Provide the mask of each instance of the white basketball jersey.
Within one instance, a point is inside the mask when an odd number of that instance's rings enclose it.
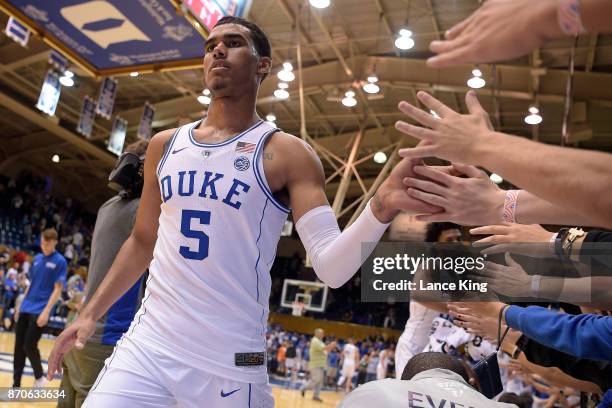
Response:
[[[448,349],[449,347],[454,349],[466,343],[470,338],[470,334],[465,330],[453,324],[449,315],[445,314],[439,314],[433,321],[431,326],[429,340],[429,344],[425,347],[424,352],[444,352],[443,346],[446,344]]]
[[[350,343],[348,343],[344,346],[343,351],[343,365],[355,365],[355,362],[358,350],[356,346]]]
[[[262,158],[265,139],[278,130],[262,121],[238,135],[220,144],[204,144],[196,141],[192,132],[200,121],[180,127],[173,136],[158,166],[157,175],[162,198],[158,235],[143,303],[127,335],[136,341],[140,340],[181,362],[221,376],[244,382],[256,383],[267,382],[265,335],[269,310],[269,299],[271,284],[270,269],[275,257],[277,246],[289,209],[273,197],[264,175]]]

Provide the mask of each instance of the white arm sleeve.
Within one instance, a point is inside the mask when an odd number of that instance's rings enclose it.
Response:
[[[296,229],[311,261],[316,274],[324,283],[333,288],[338,288],[348,281],[359,269],[363,261],[371,254],[362,252],[362,243],[375,243],[379,241],[389,224],[381,223],[372,213],[369,201],[364,210],[353,224],[341,233],[335,215],[329,205],[314,208],[302,216],[296,223]]]

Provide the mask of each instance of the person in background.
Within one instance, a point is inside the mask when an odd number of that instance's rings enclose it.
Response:
[[[324,332],[322,328],[317,328],[310,343],[309,354],[310,361],[309,365],[310,373],[310,381],[300,389],[303,398],[307,389],[313,388],[313,400],[315,401],[322,402],[320,395],[324,379],[324,371],[327,361],[326,354],[337,346],[337,342],[333,341],[327,345],[323,342],[324,336]]]
[[[326,376],[327,380],[326,383],[328,387],[334,387],[337,391],[336,377],[337,377],[339,361],[339,355],[336,348],[329,350],[327,358],[327,365]]]
[[[69,304],[72,309],[71,317],[91,298],[106,275],[122,244],[126,241],[132,230],[140,200],[142,185],[142,179],[137,168],[125,165],[126,161],[120,157],[111,175],[111,181],[117,180],[113,187],[119,192],[103,204],[98,211],[92,242],[91,259],[88,270],[84,267],[79,267],[73,277],[72,295]],[[58,408],[80,408],[94,383],[106,360],[111,354],[116,343],[129,327],[141,301],[144,284],[144,279],[140,278],[109,310],[97,323],[94,334],[86,343],[82,350],[72,349],[63,360],[63,375],[60,388],[66,392],[66,397],[58,400]],[[131,163],[142,162],[148,145],[147,141],[140,141],[127,146],[124,155],[131,155],[136,159]],[[87,284],[84,293],[80,291],[80,283],[86,280]],[[77,242],[79,238],[76,231],[72,238],[77,234]]]
[[[26,356],[30,361],[35,377],[34,387],[44,387],[47,381],[44,376],[38,344],[44,329],[48,322],[51,310],[59,298],[66,281],[66,270],[67,264],[65,258],[55,250],[58,240],[57,230],[47,229],[41,233],[41,243],[42,253],[35,256],[30,272],[32,281],[20,306],[16,319],[15,338],[13,387],[20,387]]]

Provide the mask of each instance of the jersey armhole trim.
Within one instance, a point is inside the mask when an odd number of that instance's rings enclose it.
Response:
[[[291,212],[291,209],[286,206],[274,197],[270,189],[264,174],[260,174],[259,166],[261,162],[263,153],[263,148],[268,137],[277,132],[281,130],[277,128],[274,128],[263,135],[258,143],[255,151],[254,160],[255,162],[253,166],[255,177],[260,187],[264,193],[277,208],[281,211],[288,214]],[[264,171],[263,168],[263,163],[262,166],[262,171]]]
[[[168,147],[168,149],[164,154],[158,165],[157,172],[157,174],[158,178],[160,174],[162,169],[165,162],[169,156],[173,146],[178,134],[182,127],[180,127],[176,129],[171,138]]]

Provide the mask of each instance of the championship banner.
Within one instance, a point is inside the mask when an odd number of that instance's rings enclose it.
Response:
[[[144,107],[143,114],[138,128],[137,137],[146,140],[150,140],[152,131],[152,125],[155,112],[155,108],[147,102]]]
[[[50,116],[54,115],[59,99],[61,91],[61,85],[59,81],[59,75],[52,70],[49,70],[44,80],[36,107],[38,109]]]
[[[248,13],[253,0],[182,0],[180,2],[184,10],[186,9],[204,28],[206,35],[210,32],[219,19],[225,16],[230,16],[245,17]]]
[[[119,117],[116,117],[112,128],[110,137],[108,143],[107,149],[118,156],[122,153],[126,135],[127,129],[127,121]]]
[[[48,62],[57,69],[60,73],[64,73],[68,68],[69,62],[67,58],[65,57],[60,53],[54,50],[52,50],[49,56],[49,58]]]
[[[77,132],[87,137],[87,138],[91,137],[95,116],[96,103],[93,99],[88,96],[85,96],[82,107],[77,128]]]
[[[98,101],[96,108],[96,114],[97,114],[107,119],[111,119],[115,99],[117,90],[118,82],[112,78],[108,77],[103,80],[101,86]]]
[[[11,16],[8,21],[7,25],[5,29],[5,34],[10,38],[21,45],[21,46],[26,47],[30,37],[30,32],[28,28],[23,25],[18,21]]]
[[[57,50],[95,76],[108,76],[136,71],[154,70],[168,68],[192,68],[201,66],[204,38],[187,17],[177,12],[175,0],[0,0],[0,8],[8,14],[17,17],[34,31],[44,37]]]

